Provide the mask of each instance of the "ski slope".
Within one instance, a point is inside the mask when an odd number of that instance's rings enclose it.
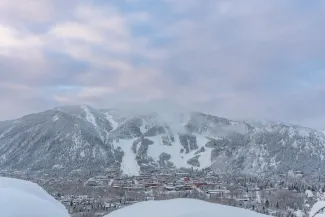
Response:
[[[140,174],[140,169],[138,164],[136,160],[136,156],[133,152],[132,149],[132,145],[135,140],[119,140],[119,142],[114,141],[114,146],[115,148],[119,147],[124,153],[123,159],[122,160],[121,167],[123,174],[129,175],[132,176],[136,176]]]

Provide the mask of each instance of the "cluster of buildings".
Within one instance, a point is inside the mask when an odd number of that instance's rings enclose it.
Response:
[[[269,214],[273,214],[279,216],[286,216],[290,207],[303,210],[305,201],[312,204],[315,199],[314,193],[320,186],[313,187],[300,180],[304,174],[295,171],[293,177],[299,177],[300,179],[288,180],[289,175],[271,180],[251,176],[247,176],[223,174],[216,174],[210,171],[176,170],[170,170],[142,173],[137,176],[130,176],[122,175],[118,169],[113,168],[109,170],[101,173],[90,173],[68,174],[66,176],[48,175],[33,174],[15,173],[14,175],[20,178],[29,180],[38,183],[64,204],[74,217],[95,216],[101,216],[122,207],[142,201],[149,200],[162,200],[176,198],[194,198],[227,205],[237,206]],[[307,188],[311,188],[306,195],[305,192]],[[281,202],[281,198],[287,199]]]
[[[191,190],[199,188],[204,188],[208,189],[210,188],[214,188],[221,184],[217,181],[215,177],[205,177],[193,176],[193,174],[185,173],[169,173],[147,174],[142,174],[138,176],[121,176],[117,177],[103,176],[95,176],[90,178],[85,182],[85,186],[101,188],[99,187],[105,187],[114,188],[132,191],[144,191],[150,189],[158,189],[164,191],[178,191]]]

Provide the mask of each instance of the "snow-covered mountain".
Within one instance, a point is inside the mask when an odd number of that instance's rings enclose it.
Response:
[[[200,216],[209,217],[267,217],[267,215],[256,213],[250,210],[245,210],[245,209],[227,206],[207,202],[193,199],[171,199],[173,200],[155,201],[147,201],[138,203],[121,209],[113,212],[104,217],[162,217],[170,216],[177,217],[198,217]]]
[[[250,174],[287,173],[291,170],[300,170],[307,174],[316,175],[325,171],[325,136],[323,132],[307,128],[281,123],[236,121],[195,112],[189,113],[154,112],[136,113],[119,110],[98,110],[85,105],[81,106],[69,106],[57,108],[40,113],[28,115],[16,120],[0,122],[0,169],[41,170],[63,169],[68,171],[85,169],[100,170],[110,167],[119,167],[125,174],[136,175],[142,170],[146,170],[169,167],[181,167],[199,169],[210,167],[218,172],[239,172]]]

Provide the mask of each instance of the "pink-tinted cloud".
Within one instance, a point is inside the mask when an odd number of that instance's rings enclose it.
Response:
[[[8,103],[0,108],[0,118],[5,119],[14,117],[53,106],[67,104],[89,104],[95,107],[108,107],[125,101],[134,102],[145,102],[170,101],[192,109],[235,118],[257,118],[283,120],[321,128],[321,122],[316,122],[317,117],[325,117],[322,110],[325,90],[313,88],[317,86],[324,86],[325,32],[322,27],[325,20],[323,0],[310,3],[300,0],[279,1],[275,0],[260,1],[256,0],[241,1],[227,0],[181,0],[177,1],[157,0],[154,5],[149,0],[137,1],[74,1],[48,0],[32,1],[25,8],[21,0],[8,1],[0,0],[0,97]]]

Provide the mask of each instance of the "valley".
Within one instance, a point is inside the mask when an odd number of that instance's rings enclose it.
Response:
[[[53,197],[62,202],[73,217],[86,217],[103,216],[109,213],[122,208],[142,201],[163,200],[178,198],[192,198],[214,203],[228,205],[252,210],[259,213],[283,217],[294,216],[295,212],[299,211],[307,213],[312,205],[320,199],[325,199],[325,177],[320,177],[317,180],[309,179],[301,174],[283,176],[270,179],[253,176],[247,176],[223,174],[217,174],[212,171],[208,170],[165,170],[147,174],[140,174],[136,176],[130,176],[119,174],[117,170],[113,170],[102,173],[82,173],[82,172],[70,174],[47,174],[35,172],[8,171],[0,173],[0,176],[7,176],[31,181],[37,183],[50,193]]]

